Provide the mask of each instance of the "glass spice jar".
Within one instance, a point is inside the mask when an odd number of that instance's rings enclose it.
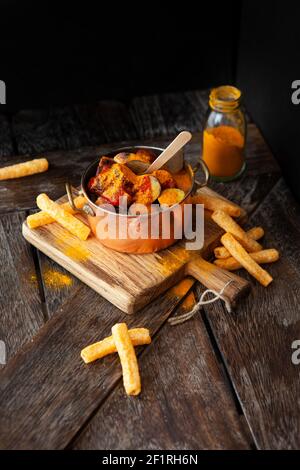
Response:
[[[241,91],[235,87],[231,86],[221,86],[210,91],[209,104],[210,108],[203,134],[203,153],[202,157],[209,169],[212,178],[223,182],[230,181],[240,176],[246,167],[245,160],[246,127],[244,114],[240,108],[241,100]]]

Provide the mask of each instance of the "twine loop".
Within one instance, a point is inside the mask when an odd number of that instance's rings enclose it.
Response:
[[[195,305],[192,310],[186,313],[176,317],[169,318],[168,321],[170,324],[172,326],[183,323],[188,320],[192,318],[201,308],[204,305],[210,304],[215,302],[220,299],[224,301],[226,309],[230,313],[232,310],[231,305],[228,299],[224,295],[224,291],[233,280],[229,280],[219,292],[212,289],[208,289],[203,292],[199,300]],[[214,298],[206,300],[204,300],[208,293],[214,294]]]

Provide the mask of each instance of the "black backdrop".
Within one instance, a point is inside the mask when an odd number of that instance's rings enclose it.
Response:
[[[8,105],[10,110],[57,103],[110,98],[128,99],[132,96],[156,92],[206,87],[213,84],[233,81],[233,58],[236,53],[238,28],[228,28],[228,21],[238,25],[240,14],[240,3],[232,0],[227,1],[226,6],[220,6],[218,16],[214,5],[198,6],[197,11],[194,2],[188,2],[180,7],[168,2],[82,2],[78,3],[66,1],[59,2],[2,0],[0,4],[1,27],[0,32],[1,76],[8,84]]]
[[[297,107],[291,102],[292,90],[291,85],[294,80],[300,79],[300,3],[291,1],[261,2],[254,0],[250,2],[244,2],[241,20],[241,31],[239,43],[238,68],[238,84],[243,90],[247,106],[271,147],[294,193],[300,202],[300,103]]]
[[[270,144],[294,192],[300,197],[300,144],[298,136],[300,107],[291,103],[291,82],[300,78],[300,5],[292,1],[263,1],[253,0],[217,2],[197,2],[187,1],[178,6],[176,2],[141,2],[137,3],[106,1],[74,3],[66,0],[61,2],[0,0],[0,79],[5,80],[7,85],[7,106],[1,106],[0,111],[13,113],[19,109],[112,98],[128,101],[135,95],[209,87],[225,83],[237,83],[243,90],[247,106]]]

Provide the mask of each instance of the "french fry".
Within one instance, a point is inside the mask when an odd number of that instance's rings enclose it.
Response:
[[[53,201],[45,194],[40,194],[37,198],[37,204],[40,209],[45,212],[49,215],[56,221],[60,223],[63,227],[82,240],[86,240],[90,233],[90,228],[86,226],[86,225],[64,209],[58,204]]]
[[[268,249],[257,252],[249,253],[250,256],[256,263],[261,264],[276,262],[279,258],[279,252],[275,249]],[[225,259],[217,259],[213,262],[218,266],[229,271],[237,270],[243,266],[234,258],[231,256]]]
[[[246,232],[247,235],[254,240],[258,240],[264,236],[264,231],[262,227],[254,227],[252,228]],[[224,247],[221,246],[214,249],[214,253],[216,258],[221,259],[225,259],[230,257],[230,252],[229,254],[228,250]]]
[[[81,357],[85,363],[89,363],[101,358],[107,355],[117,352],[117,350],[112,336],[110,336],[105,338],[101,341],[95,343],[88,346],[81,351]],[[132,345],[135,346],[143,345],[151,343],[151,339],[150,334],[148,329],[144,328],[136,328],[128,331]]]
[[[212,211],[221,210],[233,217],[238,217],[241,215],[241,211],[239,207],[233,203],[211,195],[202,193],[199,193],[192,197],[191,202],[193,204],[204,204],[205,208]]]
[[[47,171],[49,166],[48,162],[46,158],[40,158],[36,159],[22,163],[11,165],[6,167],[0,168],[0,180],[4,180],[18,178],[27,176]]]
[[[112,328],[112,334],[115,345],[119,355],[122,367],[123,375],[123,381],[125,389],[127,395],[138,395],[141,391],[141,383],[137,359],[133,345],[131,341],[127,326],[125,323],[115,324]]]
[[[232,217],[223,211],[219,210],[213,212],[212,217],[215,223],[221,227],[224,231],[232,234],[248,252],[254,252],[262,250],[262,246],[256,241],[251,238],[247,234],[232,218]]]
[[[250,255],[243,247],[234,237],[231,233],[227,233],[222,236],[221,240],[223,244],[228,250],[235,259],[256,279],[265,287],[269,285],[273,280],[269,273],[259,266],[256,261],[253,260]]]
[[[36,213],[28,216],[26,220],[27,220],[27,224],[30,229],[32,229],[48,224],[53,223],[55,220],[45,212],[43,211]],[[74,199],[74,203],[77,208],[80,209],[83,207],[86,202],[86,200],[84,196],[79,196]],[[71,214],[75,214],[76,212],[71,207],[68,202],[67,202],[60,205],[63,209]]]

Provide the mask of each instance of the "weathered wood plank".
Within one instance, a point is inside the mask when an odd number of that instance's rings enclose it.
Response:
[[[101,148],[86,148],[72,151],[43,153],[47,158],[49,162],[49,169],[47,172],[26,177],[22,179],[2,181],[0,183],[0,192],[1,196],[0,203],[0,212],[9,212],[17,209],[20,210],[35,208],[36,206],[35,200],[37,195],[42,192],[48,193],[50,197],[57,198],[65,192],[65,183],[68,178],[76,185],[78,185],[83,171],[89,163],[95,159],[101,150]],[[28,160],[30,157],[22,156],[16,156],[13,161],[16,163]],[[12,164],[12,157],[4,157],[5,164]]]
[[[36,261],[37,277],[39,277],[42,300],[45,305],[44,312],[45,320],[48,320],[61,306],[65,300],[69,298],[77,287],[81,285],[81,281],[45,255],[37,249],[37,263]],[[36,210],[29,213],[37,212]]]
[[[143,354],[139,362],[142,382],[142,394],[137,400],[126,398],[122,382],[117,386],[73,444],[72,448],[79,449],[240,449],[250,448],[251,439],[245,430],[236,409],[230,392],[218,364],[201,318],[198,317],[187,323],[174,327],[166,325],[152,344]],[[91,366],[90,373],[96,373]]]
[[[31,231],[25,221],[22,227],[22,233],[26,240],[80,279],[101,295],[123,311],[131,314],[135,313],[184,277],[188,272],[202,282],[209,288],[221,289],[230,278],[234,281],[235,288],[227,294],[231,301],[235,302],[237,296],[246,295],[248,285],[234,274],[217,269],[216,266],[195,258],[199,255],[205,257],[210,256],[214,247],[219,241],[222,231],[210,218],[206,212],[205,216],[203,248],[196,251],[186,251],[184,239],[174,246],[156,253],[149,253],[142,255],[121,253],[107,248],[94,237],[90,237],[83,242],[74,237],[59,224],[55,223],[46,225]],[[206,188],[202,188],[202,192],[212,194],[215,198],[219,195]],[[60,201],[64,201],[68,198],[64,196]]]
[[[238,181],[234,181],[230,185],[226,184],[212,182],[210,185],[211,188],[218,191],[222,195],[230,200],[231,200],[243,207],[249,215],[255,210],[269,193],[275,185],[280,177],[280,173],[268,173],[266,174],[259,174],[255,176],[251,176],[246,174]]]
[[[41,192],[47,192],[53,198],[57,198],[64,193],[64,185],[68,177],[75,186],[79,184],[82,173],[89,163],[103,153],[118,147],[118,144],[106,144],[101,146],[80,148],[72,151],[56,151],[42,154],[48,158],[50,165],[48,172],[27,177],[21,180],[10,180],[0,182],[0,212],[13,211],[16,207],[23,210],[35,207],[35,197]],[[252,211],[269,191],[277,181],[280,175],[278,166],[255,125],[249,124],[249,143],[247,151],[247,170],[242,178],[230,184],[212,183],[211,187],[225,196],[239,204],[243,201],[247,210]],[[195,134],[192,143],[187,146],[185,153],[187,161],[192,164],[196,163],[201,154],[201,134]],[[171,138],[163,137],[143,142],[147,144],[166,146]],[[12,164],[12,158],[14,162],[23,161],[29,157],[16,156],[18,157],[3,157],[3,164]],[[130,141],[121,145],[130,145],[138,142]]]
[[[181,93],[173,93],[135,98],[130,105],[130,112],[140,138],[145,139],[152,138],[163,135],[173,135],[184,129],[194,132],[199,132],[202,128],[203,123],[207,106],[205,98],[208,92],[191,92]]]
[[[28,110],[19,111],[12,119],[12,125],[18,152],[21,154],[34,154],[52,150],[62,149],[66,150],[85,146],[98,145],[109,142],[116,142],[124,140],[133,139],[137,137],[135,128],[129,112],[124,104],[114,101],[104,101],[93,104],[58,107],[52,107],[48,109]]]
[[[279,249],[298,272],[300,271],[300,242],[299,238],[300,228],[300,205],[291,194],[291,192],[284,180],[281,178],[266,199],[264,206],[257,211],[254,215],[256,221],[264,226],[267,234],[272,237],[274,244]],[[267,212],[264,207],[268,206]]]
[[[292,364],[291,359],[292,350],[291,345],[294,340],[300,338],[300,316],[299,305],[300,287],[299,252],[300,228],[299,223],[300,209],[291,195],[282,179],[274,188],[251,218],[251,223],[260,225],[267,230],[263,246],[279,248],[283,257],[275,264],[267,268],[274,278],[274,282],[266,289],[252,281],[255,285],[252,294],[235,314],[229,316],[220,305],[207,306],[206,312],[226,364],[245,415],[258,447],[264,449],[297,449],[300,445],[300,406],[297,398],[300,394],[299,367]]]
[[[14,152],[13,145],[11,137],[10,127],[8,119],[5,115],[1,114],[0,115],[0,165],[2,165],[2,158],[3,156],[12,155]]]
[[[0,303],[0,339],[5,342],[7,351],[7,361],[15,355],[22,345],[29,341],[40,328],[44,321],[35,268],[30,247],[25,241],[22,236],[20,229],[25,213],[19,213],[17,214],[9,214],[0,216],[0,284],[1,288]]]
[[[82,139],[81,145],[98,145],[107,142],[118,142],[126,140],[136,139],[138,136],[130,113],[126,105],[116,101],[102,101],[95,104],[83,105],[77,105],[74,107],[76,116],[85,136],[84,140]]]
[[[0,181],[0,213],[9,212],[16,210],[29,210],[35,208],[36,204],[35,200],[37,195],[42,192],[48,193],[51,198],[56,199],[65,193],[65,182],[69,179],[74,186],[78,186],[83,172],[90,163],[102,154],[120,146],[137,143],[134,141],[119,144],[109,144],[93,147],[85,147],[67,151],[65,150],[59,150],[51,152],[44,152],[43,155],[49,160],[49,169],[47,172],[26,177],[26,178],[14,180]],[[3,156],[2,160],[3,166],[26,161],[32,157],[19,155],[17,156]],[[164,138],[156,140],[159,145],[165,146],[169,139]]]
[[[202,131],[204,126],[208,109],[208,104],[209,90],[195,90],[177,93],[168,93],[157,95],[145,96],[134,98],[130,105],[130,113],[137,129],[139,138],[152,138],[163,135],[174,135],[185,129],[196,133]],[[253,121],[245,110],[246,120],[249,124]]]
[[[72,119],[72,110],[68,107],[62,108],[55,108],[31,110],[22,110],[15,114],[12,119],[12,126],[17,147],[19,154],[37,154],[48,150],[63,149],[67,149],[67,142],[65,133],[67,125]],[[72,125],[68,130],[74,132]],[[75,132],[73,138],[77,138]]]
[[[38,257],[39,261],[41,278],[43,287],[44,299],[47,311],[47,319],[51,318],[59,309],[67,299],[73,295],[73,294],[82,283],[81,281],[42,253],[43,252],[38,251]]]
[[[194,164],[201,155],[202,151],[202,134],[198,132],[202,130],[208,105],[208,91],[191,91],[191,92],[143,97],[134,99],[131,105],[130,111],[139,135],[143,138],[154,138],[159,135],[175,135],[179,130],[186,129],[196,133],[192,144],[187,147],[185,153],[187,161]],[[246,210],[252,212],[277,182],[281,171],[276,161],[258,129],[247,114],[248,132],[246,156],[247,162],[247,170],[242,178],[229,184],[211,182],[210,186],[216,191],[239,204],[243,203]]]
[[[259,203],[263,200],[274,185],[278,180],[278,167],[275,167],[273,158],[263,142],[257,137],[253,140],[251,137],[251,127],[250,129],[248,143],[248,169],[243,178],[229,185],[224,185],[220,184],[216,185],[213,184],[214,189],[220,192],[229,198],[234,200],[238,203],[243,204],[248,210],[253,211],[258,207]],[[251,410],[246,412],[246,416],[250,423],[254,422],[255,426],[255,435],[259,435],[260,441],[263,441],[263,447],[266,442],[271,441],[276,444],[276,437],[283,442],[283,448],[288,439],[286,438],[282,440],[282,436],[286,431],[285,423],[278,421],[279,425],[279,429],[275,437],[269,437],[272,432],[269,426],[267,430],[264,429],[257,431],[258,426],[262,426],[260,417],[255,418],[255,413],[260,414],[255,403],[255,398],[253,390],[251,388],[252,382],[256,384],[256,376],[260,377],[261,371],[257,365],[257,369],[253,366],[250,371],[251,373],[255,372],[255,378],[253,378],[253,373],[250,378],[248,368],[248,361],[246,364],[246,373],[248,374],[244,382],[244,377],[240,369],[240,363],[238,359],[241,355],[239,351],[240,345],[244,340],[242,333],[242,323],[238,335],[235,331],[235,319],[230,319],[230,323],[228,323],[227,316],[223,311],[222,316],[219,308],[209,308],[209,312],[213,311],[217,318],[216,322],[222,323],[222,328],[219,328],[218,340],[223,353],[230,366],[232,360],[233,365],[229,371],[231,374],[231,369],[235,369],[234,380],[234,384],[239,386],[241,390],[241,395],[238,388],[238,392],[242,402],[250,403],[249,408]],[[174,100],[175,112],[172,111],[173,115],[177,115],[175,123],[173,119],[168,120],[167,115],[167,106],[162,111],[159,98],[155,105],[159,110],[159,116],[157,117],[156,112],[148,111],[145,104],[145,109],[140,111],[137,119],[131,112],[131,116],[134,121],[138,134],[143,140],[145,135],[148,135],[153,142],[152,136],[160,134],[169,134],[176,133],[177,129],[181,129],[180,125],[184,125],[185,121],[180,119],[181,113]],[[289,231],[292,234],[290,239],[286,231],[286,236],[281,236],[275,239],[276,243],[283,244],[288,257],[289,266],[288,273],[294,274],[297,268],[296,266],[299,252],[297,240],[299,239],[297,224],[295,220],[291,222],[292,218],[290,218],[288,223]],[[30,195],[31,187],[29,187],[36,184],[32,179],[30,184],[21,186],[19,181],[15,188],[9,188],[8,206],[11,204],[10,208],[15,207],[16,202],[20,204],[20,208],[24,207],[27,208],[34,206],[34,198],[39,191],[38,186],[34,186]],[[63,164],[60,166],[59,161],[62,157],[62,153],[58,153],[57,157],[53,162],[58,162],[57,166],[58,172],[53,174],[54,178],[51,188],[46,186],[46,190],[51,189],[53,198],[54,197],[61,195],[63,191],[63,185],[66,169]],[[262,305],[268,304],[270,309],[272,305],[272,299],[265,300],[257,290],[255,286],[255,291],[258,295],[254,306],[249,304],[245,310],[243,309],[242,319],[245,319],[245,316],[250,313],[250,320],[257,313],[252,310],[255,309],[260,310]],[[281,406],[285,410],[286,404],[282,405],[280,398],[276,392],[264,397],[262,389],[260,389],[259,396],[259,403],[263,404],[267,400],[269,407],[266,414],[268,420],[271,412],[272,404],[272,400],[278,410]],[[284,312],[289,312],[286,302],[286,296],[290,302],[290,297],[288,288],[284,285],[285,291],[285,296],[283,301],[280,301],[280,293],[277,297],[275,313],[278,314],[278,310],[281,306]],[[98,126],[89,135],[88,130],[89,126],[86,127],[87,133],[83,124],[79,129],[83,129],[80,138],[85,143],[85,139],[89,139],[92,135],[95,139],[97,138]],[[192,145],[195,150],[188,150],[188,153],[191,157],[191,161],[200,154],[201,138],[198,142]],[[62,296],[60,301],[59,298],[60,294],[55,298],[49,299],[50,311],[53,312],[57,305],[67,297]],[[25,140],[24,149],[29,148],[29,144],[25,143],[33,139],[36,133],[38,136],[40,131],[37,127],[37,131],[32,131],[29,138]],[[196,127],[200,118],[192,116],[188,118],[189,125]],[[248,341],[247,348],[245,351],[247,355],[248,350],[256,344],[257,338]],[[71,166],[71,162],[73,163],[74,154],[71,152],[65,155],[70,163],[69,171],[72,171]],[[289,205],[284,214],[281,212],[281,217],[285,222],[286,213],[297,214],[297,211],[291,211]],[[81,169],[81,162],[78,167],[76,162],[77,158],[75,155],[75,175],[80,175]],[[67,143],[63,138],[62,148],[66,148],[71,145],[72,138],[70,136],[70,139]],[[271,355],[267,355],[267,366],[273,370],[273,363],[271,363]],[[292,446],[297,443],[293,434],[288,445]],[[273,314],[268,311],[266,316],[269,316],[273,322],[277,320]],[[54,137],[56,132],[54,130],[51,132],[45,131],[43,135],[49,135]],[[257,323],[254,327],[254,332],[257,332],[258,337],[261,333]],[[221,339],[227,347],[224,352],[228,352],[228,358],[224,353],[222,346]],[[294,242],[296,256],[293,264],[293,250],[292,246]],[[44,188],[40,184],[40,189],[44,191],[48,180],[44,180]],[[273,201],[268,198],[269,204],[267,211],[272,207]],[[255,362],[255,350],[254,352],[250,350],[251,355],[250,356]],[[4,210],[13,210],[11,209],[7,209],[6,200],[3,203]],[[1,196],[7,193],[6,186],[5,184],[5,190],[2,189]],[[267,385],[267,390],[270,390],[271,385],[265,378]],[[291,315],[292,321],[296,317],[293,309]],[[251,379],[250,387],[247,386],[247,377]],[[299,392],[292,387],[291,395]],[[263,221],[266,227],[269,219],[264,218]],[[195,106],[194,100],[189,106],[189,109]],[[233,329],[231,334],[227,339],[228,330]],[[19,189],[17,188],[25,186],[22,191],[20,188],[20,197],[18,194]],[[246,362],[247,356],[243,355],[242,359]],[[204,97],[199,100],[203,99],[203,110],[205,106]],[[58,147],[46,146],[45,148],[60,148]],[[272,269],[277,269],[278,264],[273,266]],[[253,132],[257,132],[257,129],[253,126]],[[274,343],[272,343],[273,353],[275,349]],[[293,416],[292,418],[293,425],[296,417]],[[278,213],[275,212],[274,218],[278,217]],[[272,225],[270,225],[268,229],[272,231]],[[61,132],[59,128],[58,135],[59,137]],[[26,198],[29,190],[29,195],[27,201]],[[15,192],[15,201],[12,197]],[[68,301],[63,309],[67,308]],[[159,122],[159,126],[156,126],[156,122]],[[262,291],[262,295],[268,292]],[[290,351],[290,345],[288,345],[288,351]],[[291,412],[290,407],[286,411]],[[262,443],[257,441],[260,447]],[[52,350],[52,353],[55,357],[55,353]],[[77,403],[78,408],[80,409],[79,403]],[[56,129],[53,124],[52,129]],[[78,181],[78,176],[74,179]],[[281,185],[278,190],[282,190]],[[39,140],[43,141],[42,136]],[[235,341],[234,343],[232,340],[232,336]],[[35,152],[39,152],[40,150],[35,150]],[[84,162],[82,157],[82,166]],[[285,366],[282,361],[281,365]],[[169,102],[173,102],[171,98]],[[281,285],[279,289],[283,289]],[[298,327],[298,319],[297,321],[297,329]],[[83,384],[80,385],[83,389]],[[158,129],[160,125],[161,130]],[[298,290],[298,283],[296,287]],[[39,147],[33,147],[36,149]],[[221,314],[221,320],[219,319]],[[41,149],[44,147],[40,146]]]
[[[166,320],[182,297],[169,292],[155,301],[136,316],[128,317],[87,287],[83,286],[73,291],[71,298],[52,319],[48,321],[31,343],[29,343],[21,354],[17,355],[1,373],[0,382],[1,391],[0,398],[1,413],[0,420],[0,447],[29,449],[46,448],[64,448],[93,412],[103,401],[121,378],[117,355],[113,355],[90,366],[85,366],[79,354],[83,347],[110,334],[112,325],[120,321],[126,321],[129,326],[148,326],[153,336]]]

